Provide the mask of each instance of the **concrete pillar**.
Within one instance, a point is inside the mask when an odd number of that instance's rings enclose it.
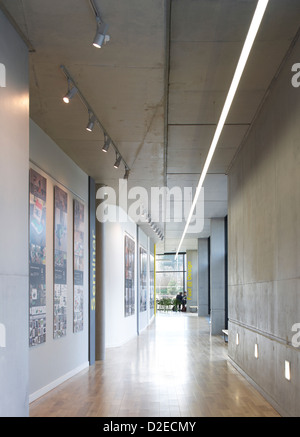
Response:
[[[225,327],[225,225],[224,218],[216,218],[211,220],[210,263],[210,292],[211,314],[211,334],[215,335],[222,334],[222,331]]]
[[[96,351],[96,333],[95,329],[96,325],[96,225],[95,204],[96,200],[95,187],[95,181],[89,176],[89,361],[90,365],[93,365],[95,361]]]
[[[208,238],[202,238],[198,240],[198,316],[207,316],[209,311],[209,261],[208,242]]]
[[[0,185],[1,212],[0,217],[0,239],[1,243],[0,260],[0,328],[1,332],[0,345],[0,417],[19,417],[28,416],[29,410],[28,388],[29,384],[29,307],[29,285],[28,234],[29,226],[28,222],[29,210],[29,126],[28,81],[28,50],[18,34],[0,9],[0,58],[2,74],[1,86],[6,84],[6,87],[0,88],[0,130],[1,134]],[[51,321],[49,317],[47,324],[51,329]],[[32,349],[42,348],[44,346],[36,346]],[[49,307],[52,303],[46,302]],[[31,355],[38,351],[33,350]],[[5,82],[5,72],[7,76]]]
[[[104,250],[105,246],[104,225],[97,220],[96,221],[96,324],[95,328],[96,346],[96,360],[105,360],[105,286],[104,288],[105,280],[105,261]]]

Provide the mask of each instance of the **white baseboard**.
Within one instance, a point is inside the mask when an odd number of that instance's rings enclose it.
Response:
[[[86,362],[62,376],[53,381],[52,382],[33,393],[29,395],[29,403],[33,402],[34,401],[47,393],[61,384],[86,368],[89,367],[89,362]]]

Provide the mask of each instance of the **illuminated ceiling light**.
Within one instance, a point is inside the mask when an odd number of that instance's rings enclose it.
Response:
[[[122,158],[122,157],[120,154],[118,157],[118,154],[115,162],[114,167],[114,168],[118,169],[120,165]]]
[[[110,40],[110,36],[108,34],[107,36],[108,25],[103,22],[101,18],[100,13],[94,1],[90,0],[90,4],[93,10],[97,24],[97,31],[93,42],[93,46],[97,48],[101,48],[103,44],[104,44]]]
[[[97,31],[93,42],[93,46],[97,48],[101,48],[103,44],[104,44],[110,40],[110,36],[106,34],[108,27],[108,25],[103,23],[99,23],[97,27]]]
[[[69,103],[70,101],[78,91],[77,87],[73,86],[70,90],[70,82],[68,79],[68,90],[67,94],[63,97],[63,101],[66,103]]]
[[[256,343],[255,342],[254,353],[255,358],[258,358],[258,344]]]
[[[95,121],[95,117],[90,111],[89,114],[89,121],[86,127],[86,130],[90,132],[93,130]]]
[[[109,148],[111,141],[111,139],[106,135],[108,134],[104,134],[105,141],[104,143],[104,147],[103,145],[102,150],[103,152],[107,152]]]
[[[206,175],[211,161],[221,134],[234,97],[243,72],[248,58],[257,33],[259,28],[267,6],[269,0],[259,0],[242,50],[236,69],[223,109],[209,150],[199,182],[196,191],[194,198],[188,217],[175,257],[176,260],[179,252],[192,217]]]

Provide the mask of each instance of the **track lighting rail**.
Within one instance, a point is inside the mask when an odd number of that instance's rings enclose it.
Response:
[[[106,140],[108,139],[110,140],[109,144],[114,148],[117,158],[118,156],[119,164],[120,164],[121,160],[124,164],[125,172],[124,178],[127,179],[129,175],[130,168],[124,159],[115,143],[113,141],[109,134],[96,115],[95,112],[88,102],[85,97],[80,90],[78,86],[65,66],[61,65],[60,67],[65,75],[68,82],[68,86],[72,84],[81,100],[88,112],[89,116],[89,129],[87,130],[92,130],[94,124],[98,124],[102,131]],[[103,150],[106,151],[108,150]]]

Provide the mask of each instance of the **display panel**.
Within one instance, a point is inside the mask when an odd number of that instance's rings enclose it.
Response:
[[[84,292],[83,288],[84,264],[84,205],[75,199],[74,200],[74,207],[73,211],[74,217],[74,225],[73,230],[74,234],[73,238],[74,250],[74,280],[73,309],[73,328],[74,332],[78,332],[83,330],[83,324]]]
[[[125,235],[124,240],[124,253],[125,257],[124,261],[125,265],[125,275],[124,298],[124,311],[125,317],[133,315],[135,312],[135,283],[134,279],[135,269],[135,243],[133,239],[127,235]]]
[[[146,250],[142,247],[140,247],[140,312],[146,311],[147,309],[147,254]]]
[[[54,189],[54,301],[53,324],[53,338],[59,338],[66,335],[67,321],[67,212],[68,196],[66,192],[57,186],[55,186]]]
[[[29,345],[34,346],[46,342],[46,248],[46,195],[47,183],[46,179],[34,170],[30,169],[29,179],[30,183],[29,192],[29,221],[30,225],[29,234]]]

